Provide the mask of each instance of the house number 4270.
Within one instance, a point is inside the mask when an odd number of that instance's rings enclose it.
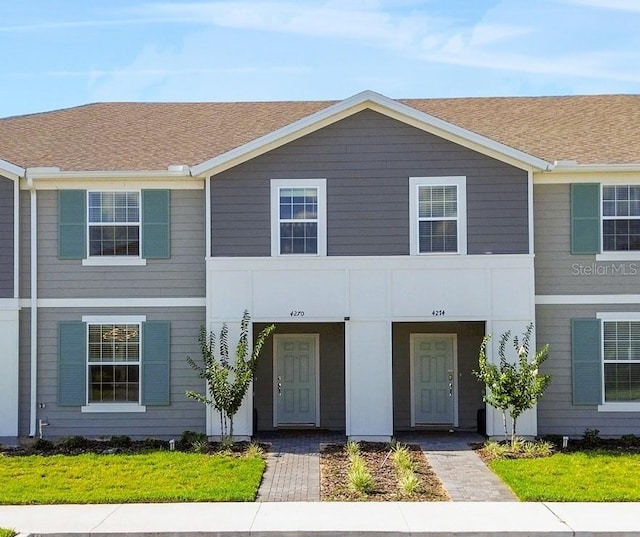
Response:
[[[304,317],[304,311],[298,310],[293,310],[290,312],[290,316],[293,317]]]

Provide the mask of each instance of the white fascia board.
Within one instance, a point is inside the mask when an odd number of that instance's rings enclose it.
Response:
[[[149,184],[153,183],[157,188],[204,189],[204,183],[202,179],[192,177],[188,166],[180,166],[165,170],[122,170],[110,171],[106,170],[92,171],[62,171],[58,168],[27,168],[25,176],[27,180],[20,188],[26,189],[33,184],[37,190],[56,190],[60,188],[86,188],[87,181],[95,182],[100,181],[102,187],[116,187],[125,183],[128,189],[136,185],[140,188],[149,188]]]
[[[0,158],[0,174],[9,176],[10,179],[16,180],[17,178],[24,177],[25,173],[25,169],[11,163]]]
[[[534,171],[534,184],[558,184],[580,182],[608,183],[622,183],[632,181],[637,181],[640,176],[640,165],[630,164],[618,164],[606,165],[561,166],[555,167],[550,170],[538,171]]]
[[[292,123],[234,149],[192,167],[191,172],[193,176],[214,175],[257,156],[354,114],[365,109],[371,109],[452,141],[494,156],[499,156],[520,164],[522,168],[549,169],[551,163],[505,145],[432,116],[372,91],[367,90]]]

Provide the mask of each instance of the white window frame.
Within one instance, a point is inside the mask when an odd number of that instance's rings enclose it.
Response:
[[[271,257],[287,257],[291,258],[302,257],[318,257],[327,255],[327,240],[326,225],[327,219],[326,215],[327,211],[326,194],[326,179],[320,178],[313,179],[271,179],[270,183],[271,195]],[[318,203],[317,226],[318,233],[317,240],[317,253],[313,254],[282,254],[280,251],[280,190],[283,188],[316,188],[318,193]]]
[[[618,251],[613,250],[609,251],[604,251],[604,223],[605,217],[603,209],[603,187],[619,187],[640,186],[640,184],[631,182],[621,183],[615,182],[602,182],[600,185],[599,208],[600,214],[599,231],[600,247],[600,253],[596,254],[596,261],[615,261],[636,260],[640,259],[640,250]],[[616,219],[616,217],[607,217],[607,219]],[[629,217],[617,217],[621,219]]]
[[[85,346],[86,352],[85,359],[86,373],[85,371],[86,395],[86,405],[81,407],[81,413],[133,413],[146,412],[146,406],[141,404],[142,390],[142,361],[143,357],[142,338],[140,338],[139,361],[139,398],[138,402],[107,403],[97,402],[89,402],[90,366],[88,351],[89,325],[120,324],[138,324],[142,330],[142,323],[146,322],[146,316],[82,316],[82,322],[87,324],[87,330]]]
[[[409,229],[410,233],[410,255],[431,256],[456,255],[467,255],[467,225],[466,176],[443,176],[441,177],[409,177],[409,184],[410,192],[409,199],[410,225]],[[419,252],[419,213],[418,209],[419,199],[419,188],[424,186],[434,187],[437,186],[457,186],[457,212],[458,248],[456,252]]]
[[[613,322],[617,321],[626,322],[636,322],[640,321],[640,312],[604,312],[595,314],[601,323],[600,351],[601,385],[602,402],[598,406],[598,412],[640,412],[640,402],[604,402],[605,395],[604,354],[604,322]]]
[[[142,191],[138,189],[110,188],[90,190],[86,192],[86,245],[87,257],[81,261],[84,266],[146,266],[146,260],[142,256],[142,250],[143,240],[142,235],[143,231],[142,220]],[[90,205],[89,203],[90,195],[97,193],[137,193],[139,202],[139,218],[137,223],[116,223],[124,225],[138,225],[139,229],[139,254],[136,256],[91,256],[90,243],[90,229],[91,225],[101,225],[98,223],[91,223],[89,215],[90,211]]]

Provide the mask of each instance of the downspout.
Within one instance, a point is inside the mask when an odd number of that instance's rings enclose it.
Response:
[[[211,254],[211,176],[205,177],[205,268],[205,324],[207,332],[210,330],[210,316],[211,310],[210,305],[212,298],[211,296],[210,275],[209,267]],[[213,436],[213,413],[207,404],[206,410],[205,427],[207,436]]]
[[[18,300],[20,297],[20,288],[19,284],[20,270],[20,222],[19,218],[20,190],[19,185],[20,179],[18,176],[14,184],[14,299]]]
[[[31,295],[31,305],[30,309],[31,313],[30,334],[30,425],[29,436],[33,438],[37,433],[37,397],[38,351],[37,344],[38,322],[37,297],[37,277],[38,273],[37,268],[38,261],[37,252],[37,199],[35,186],[32,177],[26,177],[30,195],[30,247],[31,253],[30,257]]]

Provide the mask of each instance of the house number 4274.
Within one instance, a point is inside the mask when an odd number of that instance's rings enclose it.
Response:
[[[304,311],[298,310],[293,310],[290,312],[290,316],[293,317],[304,317]]]

